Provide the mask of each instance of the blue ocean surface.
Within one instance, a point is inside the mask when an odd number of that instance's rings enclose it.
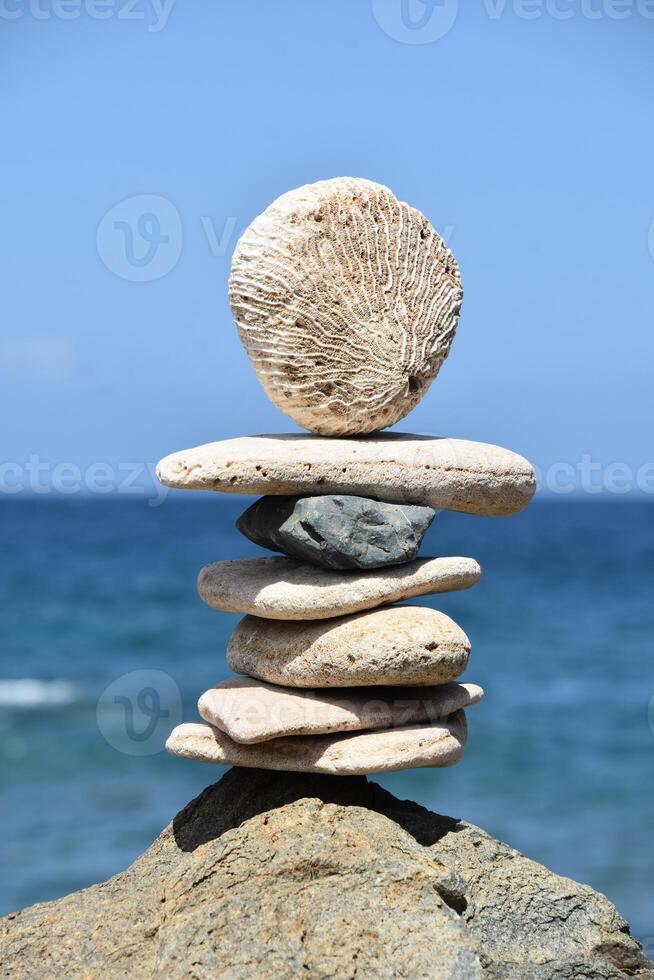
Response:
[[[160,507],[141,501],[42,498],[3,501],[0,507],[0,597],[0,774],[2,793],[0,848],[0,911],[4,913],[99,882],[127,866],[193,796],[222,775],[223,769],[171,758],[161,749],[165,733],[179,716],[196,721],[196,698],[206,687],[230,674],[225,658],[226,641],[239,618],[207,609],[196,594],[196,573],[205,562],[261,553],[234,530],[234,521],[249,500],[208,494],[170,495]],[[558,873],[589,884],[608,895],[651,951],[654,933],[654,685],[653,508],[648,502],[538,500],[524,514],[503,520],[439,513],[422,553],[475,556],[485,568],[481,582],[471,590],[419,600],[451,614],[472,639],[472,654],[465,679],[483,685],[486,699],[468,712],[469,740],[464,760],[452,769],[411,771],[374,778],[398,796],[474,823]]]

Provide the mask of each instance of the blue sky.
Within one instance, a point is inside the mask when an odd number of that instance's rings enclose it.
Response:
[[[3,278],[0,353],[1,458],[21,464],[34,454],[51,464],[153,460],[178,448],[222,437],[295,428],[265,397],[241,348],[226,300],[230,258],[238,232],[278,194],[306,182],[346,173],[378,180],[427,214],[459,259],[466,295],[451,356],[423,402],[398,428],[497,442],[525,454],[543,470],[587,457],[603,467],[623,461],[635,469],[651,460],[654,261],[653,0],[470,0],[426,5],[416,0],[373,0],[1,0],[0,5],[0,72],[3,86],[0,227]],[[159,225],[138,221],[153,212]]]

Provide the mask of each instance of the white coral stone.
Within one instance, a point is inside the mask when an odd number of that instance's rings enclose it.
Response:
[[[238,242],[233,258],[229,289],[231,306],[242,340],[258,376],[273,403],[303,427],[327,436],[368,433],[398,422],[419,402],[450,350],[462,301],[462,288],[456,259],[422,213],[397,200],[388,188],[365,179],[343,177],[310,184],[282,195],[252,222]]]

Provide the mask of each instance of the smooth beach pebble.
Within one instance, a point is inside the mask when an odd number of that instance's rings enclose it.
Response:
[[[237,528],[257,545],[324,568],[336,570],[370,569],[408,562],[416,557],[423,537],[435,517],[434,509],[415,505],[391,504],[357,496],[336,495],[305,497],[264,496],[247,509],[237,521]]]
[[[479,686],[471,684],[448,683],[433,687],[415,688],[356,688],[336,692],[295,690],[267,684],[248,676],[222,682],[202,695],[198,704],[201,717],[239,743],[255,743],[285,736],[332,733],[359,730],[392,728],[442,720],[458,710],[480,701],[484,693]]]
[[[260,617],[281,620],[305,620],[330,618],[417,596],[469,588],[481,577],[481,568],[474,559],[462,557],[447,557],[418,559],[408,564],[364,572],[340,572],[328,571],[287,558],[265,557],[219,562],[205,566],[198,575],[198,591],[203,600],[211,607],[221,611],[247,613]]]
[[[343,735],[298,735],[247,745],[237,743],[222,731],[210,725],[194,723],[183,724],[174,729],[165,745],[172,755],[192,760],[217,764],[302,772],[313,772],[337,775],[357,775],[421,767],[443,767],[455,764],[462,756],[467,736],[465,713],[461,709],[445,720],[434,724]]]
[[[465,671],[470,653],[470,641],[462,629],[444,613],[424,606],[391,606],[373,611],[327,620],[308,622],[281,622],[247,615],[237,626],[228,644],[228,663],[233,670],[270,683],[295,688],[336,688],[375,685],[434,685],[453,680]]]
[[[157,476],[161,482],[170,487],[250,494],[298,495],[335,494],[355,495],[404,504],[408,503],[481,515],[500,516],[519,512],[529,503],[537,486],[533,469],[523,457],[497,446],[464,440],[396,433],[383,433],[360,439],[330,439],[298,434],[252,436],[216,442],[168,455],[157,466]]]
[[[388,188],[363,178],[341,177],[310,184],[283,194],[252,222],[238,242],[233,255],[229,287],[230,304],[242,340],[259,380],[274,404],[303,427],[330,436],[366,433],[389,426],[401,419],[418,403],[447,357],[459,317],[463,293],[456,259],[424,215],[396,198]]]

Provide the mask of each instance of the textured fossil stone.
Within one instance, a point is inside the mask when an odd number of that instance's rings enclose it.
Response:
[[[523,457],[497,446],[469,441],[398,433],[385,433],[366,438],[333,440],[307,435],[270,435],[241,438],[212,443],[169,455],[158,464],[158,480],[171,487],[251,494],[344,494],[365,496],[392,502],[417,504],[483,515],[507,515],[521,511],[530,502],[536,487],[534,470]]]
[[[198,591],[203,600],[213,608],[226,612],[241,612],[272,619],[291,620],[322,619],[338,616],[417,596],[467,588],[475,584],[481,575],[480,565],[472,559],[460,557],[424,558],[399,566],[365,572],[339,572],[327,571],[286,558],[266,557],[216,562],[204,567],[198,577]]]
[[[200,696],[198,706],[201,717],[211,725],[226,733],[233,741],[246,744],[255,743],[286,736],[332,733],[373,729],[387,729],[438,721],[481,700],[483,692],[479,686],[471,684],[448,683],[432,687],[418,688],[355,688],[336,692],[295,690],[267,684],[249,677],[225,680]]]
[[[247,509],[237,521],[237,527],[243,534],[259,546],[284,553],[289,556],[324,568],[336,570],[369,569],[408,562],[416,557],[423,537],[435,517],[435,510],[423,506],[391,504],[357,496],[339,495],[324,495],[308,497],[264,496]]]
[[[245,231],[235,248],[229,285],[230,303],[243,343],[261,383],[274,404],[306,429],[332,436],[373,432],[399,421],[417,404],[439,371],[454,337],[463,295],[457,261],[423,214],[397,199],[387,187],[367,180],[345,177],[322,181],[292,190],[274,201]]]
[[[450,681],[462,674],[467,665],[470,652],[470,641],[461,628],[442,612],[424,606],[391,606],[369,612],[313,622],[288,622],[267,620],[254,616],[245,616],[237,626],[228,645],[228,663],[234,671],[287,687],[312,688],[355,687],[371,685],[435,685]]]
[[[409,726],[401,728],[333,735],[301,735],[279,738],[253,744],[239,744],[217,728],[207,724],[187,723],[177,726],[166,741],[166,748],[171,754],[181,758],[217,764],[300,772],[312,772],[336,775],[356,775],[404,770],[410,768],[451,766],[461,759],[467,736],[465,713],[461,709],[444,720],[431,724]]]

